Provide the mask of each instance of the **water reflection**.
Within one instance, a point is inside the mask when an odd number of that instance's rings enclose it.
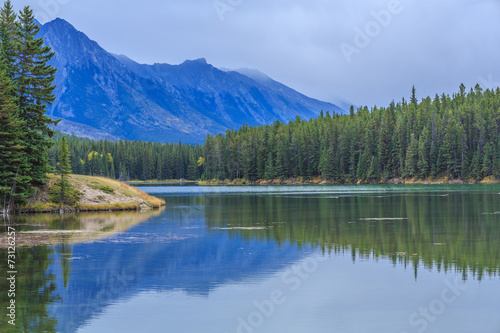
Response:
[[[298,259],[303,254],[291,247],[278,252],[273,242],[258,242],[244,243],[240,239],[229,237],[225,232],[215,233],[208,233],[204,221],[206,207],[197,205],[190,206],[186,201],[178,201],[172,197],[170,204],[174,206],[167,209],[159,216],[151,218],[145,223],[138,225],[125,233],[116,235],[107,239],[73,246],[73,257],[79,258],[71,262],[71,275],[67,289],[58,290],[64,303],[54,305],[53,312],[62,324],[58,329],[62,332],[72,332],[103,312],[106,307],[120,301],[128,299],[142,292],[159,292],[179,290],[196,297],[207,297],[213,290],[226,283],[236,283],[250,279],[258,279]]]
[[[391,261],[394,266],[410,268],[418,281],[422,271],[458,271],[464,280],[482,280],[485,276],[496,277],[500,266],[500,212],[500,196],[497,189],[489,192],[409,193],[362,193],[354,195],[325,193],[219,194],[176,194],[165,197],[168,206],[164,211],[148,214],[94,214],[53,219],[43,216],[14,221],[20,236],[36,234],[32,231],[51,231],[41,235],[53,246],[23,247],[19,248],[19,303],[18,326],[9,332],[73,332],[89,324],[93,319],[105,316],[105,310],[115,304],[121,304],[146,293],[182,293],[190,297],[206,299],[216,290],[224,286],[250,286],[292,266],[312,253],[348,254],[353,262],[382,259],[379,266]],[[8,300],[3,292],[0,298],[2,309]],[[1,327],[8,327],[4,315],[0,322]],[[0,288],[7,290],[6,281],[1,281]],[[0,250],[0,255],[5,258],[6,250]]]
[[[128,229],[132,226],[140,223],[148,219],[153,216],[160,214],[162,209],[142,212],[131,211],[119,212],[97,213],[87,213],[56,215],[57,214],[41,214],[16,216],[5,219],[4,228],[8,225],[16,229],[16,244],[18,247],[23,246],[30,246],[80,243],[96,239],[108,237],[118,232],[122,232]],[[7,248],[7,237],[1,237],[0,242],[0,248]]]
[[[468,272],[480,280],[486,274],[491,276],[498,274],[500,263],[500,212],[500,196],[496,193],[454,193],[446,194],[421,193],[417,194],[391,195],[325,196],[301,197],[286,195],[265,196],[220,196],[211,198],[207,210],[208,227],[226,230],[229,234],[247,239],[273,240],[279,243],[289,241],[300,246],[306,244],[318,247],[327,252],[351,252],[353,260],[372,256],[390,258],[394,264],[412,265],[416,276],[421,262],[426,269],[449,270],[454,269],[461,272],[466,280]],[[230,207],[224,210],[218,207]]]
[[[9,282],[6,278],[7,273],[7,260],[2,260],[2,270],[4,278],[0,279],[0,303],[2,307],[2,315],[0,319],[1,332],[55,332],[57,321],[55,317],[49,313],[49,305],[62,301],[56,292],[56,286],[55,282],[56,276],[49,268],[53,261],[51,257],[54,251],[50,248],[46,246],[30,248],[18,248],[16,254],[17,258],[16,265],[17,274],[16,276],[15,297],[10,298],[8,294],[9,286]],[[10,304],[10,299],[15,299],[15,327],[7,322],[12,319],[7,316],[8,312],[7,308]],[[7,258],[6,250],[0,250],[0,254],[2,258]]]
[[[115,233],[124,231],[133,226],[161,212],[159,210],[144,213],[134,212],[70,214],[60,216],[48,214],[17,216],[4,219],[4,227],[0,236],[0,257],[6,259],[2,261],[2,272],[10,271],[7,260],[8,248],[7,226],[16,229],[16,249],[15,268],[17,272],[15,294],[11,297],[7,291],[10,290],[10,282],[5,278],[0,279],[0,303],[2,307],[2,315],[0,319],[1,332],[55,332],[58,321],[55,315],[49,309],[50,305],[61,303],[60,289],[67,287],[71,272],[71,263],[74,258],[71,244],[92,241],[109,237]],[[15,320],[16,326],[7,323],[12,319],[7,316],[11,298],[15,300],[16,307]],[[55,247],[43,244],[61,244]],[[63,279],[59,284],[57,279]]]

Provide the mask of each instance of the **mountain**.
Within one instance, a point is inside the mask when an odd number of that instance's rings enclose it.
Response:
[[[296,115],[306,119],[316,116],[321,110],[339,113],[344,113],[343,109],[333,104],[319,101],[303,95],[255,70],[221,70],[207,63],[205,59],[189,60],[179,65],[159,64],[150,65],[140,64],[122,55],[112,55],[61,18],[42,25],[40,35],[56,54],[50,64],[58,69],[55,82],[57,86],[55,90],[56,100],[46,113],[56,119],[63,119],[59,129],[65,132],[96,138],[144,140],[164,142],[181,141],[185,143],[200,143],[208,133],[214,134],[246,124],[251,125],[268,124],[278,120],[285,122],[295,119]]]

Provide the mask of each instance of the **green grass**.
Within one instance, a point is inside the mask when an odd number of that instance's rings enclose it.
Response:
[[[115,189],[108,185],[102,184],[95,182],[91,182],[88,186],[94,189],[99,190],[107,194],[111,194],[114,193]]]

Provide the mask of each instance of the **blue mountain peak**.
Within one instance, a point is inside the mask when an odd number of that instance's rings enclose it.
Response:
[[[57,18],[53,20],[44,24],[44,26],[53,26],[61,29],[65,29],[76,30],[75,27],[65,20],[60,18]]]
[[[191,60],[185,60],[182,64],[181,62],[180,66],[204,66],[209,65],[206,60],[205,58],[201,58],[197,59]]]
[[[295,119],[297,115],[304,119],[315,117],[322,109],[340,113],[344,112],[335,105],[307,97],[255,70],[244,69],[228,72],[220,70],[207,62],[205,58],[184,61],[181,65],[158,64],[150,65],[138,63],[122,55],[111,54],[63,19],[58,18],[43,25],[40,34],[48,46],[52,47],[56,55],[51,61],[52,66],[58,68],[56,76],[55,103],[48,108],[48,115],[66,120],[67,126],[59,129],[68,133],[82,134],[75,130],[80,123],[85,129],[85,133],[106,133],[117,138],[150,141],[196,143],[202,142],[208,133],[215,134],[247,124],[252,126],[271,123],[278,119],[285,122]]]

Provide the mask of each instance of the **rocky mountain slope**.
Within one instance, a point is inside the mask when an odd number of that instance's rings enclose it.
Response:
[[[48,115],[62,120],[59,129],[65,132],[93,138],[126,139],[166,142],[181,141],[185,143],[201,142],[207,133],[217,134],[231,128],[237,128],[244,124],[255,125],[272,123],[277,119],[285,122],[294,119],[297,115],[306,119],[316,116],[321,110],[340,113],[345,111],[334,104],[323,102],[307,97],[259,72],[252,70],[221,70],[207,63],[205,59],[186,61],[179,65],[160,64],[148,65],[139,64],[124,56],[112,55],[61,18],[42,25],[40,35],[56,53],[51,64],[58,69],[56,77],[56,101],[48,110]]]

